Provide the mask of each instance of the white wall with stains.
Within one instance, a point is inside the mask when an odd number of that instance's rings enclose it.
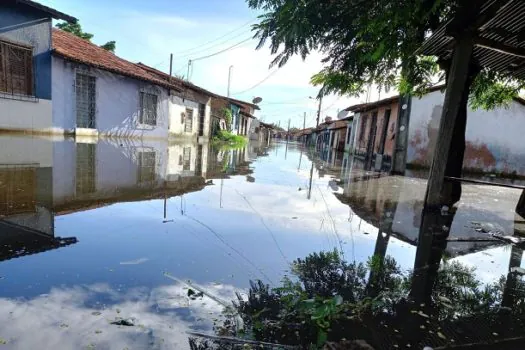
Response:
[[[514,172],[521,175],[525,175],[525,142],[523,135],[525,128],[525,106],[515,99],[507,108],[498,108],[494,110],[473,110],[469,108],[468,112],[466,136],[466,146],[464,168],[478,171],[491,172],[502,172],[510,174]],[[441,91],[434,91],[420,98],[413,97],[412,101],[409,124],[409,133],[407,153],[407,164],[412,164],[429,167],[431,164],[441,117],[444,95]]]
[[[76,128],[76,109],[75,78],[77,70],[96,77],[96,111],[95,124],[99,135],[118,137],[135,137],[166,138],[168,134],[168,93],[166,89],[144,82],[64,60],[58,57],[53,57],[52,69],[53,73],[52,89],[53,109],[53,128],[57,131],[73,132]],[[140,106],[139,95],[141,90],[158,95],[157,119],[155,125],[147,125],[139,123],[139,112]]]

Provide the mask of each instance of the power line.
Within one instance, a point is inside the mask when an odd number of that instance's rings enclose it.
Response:
[[[221,36],[211,40],[205,43],[187,50],[183,50],[183,51],[178,53],[176,57],[181,57],[180,54],[185,54],[191,52],[192,52],[191,55],[192,54],[196,53],[191,51],[193,51],[197,49],[201,49],[202,47],[219,40],[227,36],[232,33],[233,33],[242,28],[243,28],[251,23],[252,23],[258,18],[256,17],[251,19],[247,22],[236,28],[228,32]],[[196,51],[198,52],[203,50],[198,50]],[[232,38],[231,38],[227,40],[234,39]],[[235,38],[238,37],[237,35]],[[205,49],[206,50],[210,48]]]
[[[252,39],[251,37],[250,37],[235,44],[217,52],[204,56],[196,58],[189,60],[192,62],[209,58],[220,54],[230,50]]]
[[[268,74],[265,78],[253,86],[245,90],[238,92],[232,94],[234,95],[238,95],[249,91],[257,87],[262,84],[277,72],[280,68],[277,68],[272,72]]]

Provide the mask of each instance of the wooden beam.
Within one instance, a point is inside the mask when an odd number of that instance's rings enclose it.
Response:
[[[518,57],[525,59],[525,49],[508,45],[497,41],[496,40],[488,39],[480,37],[476,37],[474,43],[477,46],[485,48],[502,53]]]
[[[441,205],[441,195],[443,187],[446,166],[451,145],[454,128],[464,90],[468,88],[467,84],[469,68],[474,44],[473,35],[469,32],[464,32],[462,36],[457,39],[454,51],[449,74],[440,125],[427,187],[425,207],[436,207]]]

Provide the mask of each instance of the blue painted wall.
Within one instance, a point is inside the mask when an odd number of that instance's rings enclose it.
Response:
[[[52,74],[51,63],[51,19],[48,14],[37,10],[25,5],[12,3],[6,4],[0,3],[0,41],[3,37],[8,40],[24,43],[33,47],[33,67],[35,86],[35,96],[42,99],[51,99]]]

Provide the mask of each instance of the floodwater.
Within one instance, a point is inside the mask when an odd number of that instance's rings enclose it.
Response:
[[[163,141],[104,139],[59,139],[6,135],[0,137],[0,325],[0,347],[7,349],[188,349],[188,333],[214,334],[214,323],[222,322],[224,305],[248,292],[251,280],[260,280],[276,288],[284,276],[290,275],[290,262],[316,252],[338,250],[347,261],[366,262],[373,255],[394,257],[403,272],[429,266],[420,234],[425,183],[422,178],[393,176],[365,171],[358,160],[336,153],[316,154],[295,144],[250,145],[241,149],[218,149],[206,145],[170,143]],[[463,195],[454,212],[441,227],[447,236],[440,246],[440,258],[475,268],[474,275],[483,284],[495,283],[503,276],[517,285],[509,271],[520,271],[523,251],[506,236],[518,237],[525,228],[522,217],[514,213],[521,194],[520,189],[473,184],[462,184]],[[424,280],[418,290],[422,293],[432,293]],[[429,243],[430,256],[435,259],[436,244]],[[189,291],[202,295],[189,298]]]

